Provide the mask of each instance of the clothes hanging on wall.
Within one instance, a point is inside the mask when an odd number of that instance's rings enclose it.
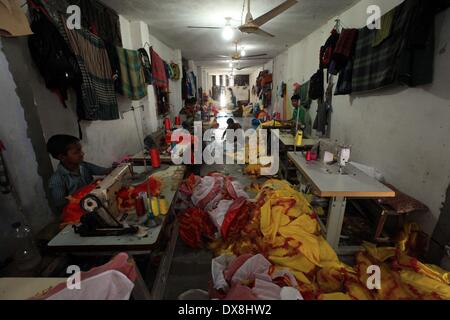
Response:
[[[117,51],[117,47],[112,44],[113,43],[105,42],[105,45],[110,62],[112,71],[113,73],[112,78],[114,82],[115,91],[118,93],[123,95],[122,86],[122,76],[121,72],[120,63]]]
[[[155,94],[157,99],[158,115],[165,115],[169,113],[170,111],[170,105],[169,94],[166,90],[155,87]]]
[[[405,36],[405,43],[400,56],[396,65],[398,81],[403,84],[413,87],[432,83],[433,79],[435,48],[435,15],[444,3],[445,2],[420,0],[410,0],[405,5],[405,11],[412,12],[411,22]]]
[[[310,81],[309,90],[309,98],[312,100],[316,100],[324,97],[324,70],[320,69],[311,77]]]
[[[146,50],[147,49],[142,48],[138,50],[139,58],[140,59],[144,77],[145,81],[146,84],[151,85],[153,82],[151,63],[150,58]]]
[[[91,33],[83,29],[79,30],[71,30],[66,27],[66,33],[71,47],[77,58],[82,75],[83,81],[81,86],[84,111],[84,119],[89,120],[108,120],[119,119],[118,105],[115,91],[114,82],[112,78],[113,73],[107,52],[103,40]]]
[[[345,67],[340,73],[338,79],[338,81],[336,87],[335,95],[347,95],[352,93],[352,87],[353,65],[353,58],[351,58],[347,63]]]
[[[366,27],[360,30],[356,48],[352,84],[352,92],[361,92],[381,88],[392,84],[398,81],[411,86],[432,83],[434,48],[434,9],[434,4],[424,0],[407,0],[394,9],[394,22],[390,36],[379,45],[374,47],[373,45],[377,30],[371,30]]]
[[[31,26],[34,34],[28,37],[28,44],[31,56],[45,82],[46,87],[57,94],[61,101],[62,105],[66,107],[66,101],[68,98],[68,89],[73,88],[78,91],[81,90],[81,84],[82,80],[81,73],[78,63],[75,56],[57,29],[48,19],[43,13],[34,10],[30,10],[30,16],[32,21]]]
[[[391,35],[392,27],[395,16],[395,10],[392,10],[382,16],[380,23],[381,28],[375,32],[375,35],[373,41],[373,46],[377,46],[379,45]]]
[[[108,42],[116,46],[122,46],[121,32],[119,18],[118,14],[113,10],[107,7],[97,0],[69,0],[70,4],[79,6],[81,10],[83,27],[101,38],[106,42]]]
[[[328,134],[329,122],[331,118],[330,114],[332,111],[332,102],[334,82],[331,76],[328,85],[326,92],[325,99],[326,100],[320,99],[319,100],[316,119],[315,119],[313,128],[323,136],[327,136]]]
[[[331,74],[335,75],[342,71],[346,66],[348,61],[353,57],[358,36],[358,29],[343,29],[336,45],[336,48],[332,57],[332,62],[334,62],[334,71],[329,70]]]
[[[309,110],[312,102],[309,96],[310,85],[310,81],[307,81],[307,82],[303,84],[299,87],[299,91],[298,93],[300,97],[300,103],[304,108]]]
[[[140,58],[139,52],[135,50],[129,50],[117,47],[117,49],[122,77],[122,90],[123,94],[132,100],[140,100],[146,96],[147,96],[147,86],[145,82],[145,77]]]
[[[180,67],[179,65],[175,63],[171,63],[171,67],[173,72],[173,80],[175,81],[179,81],[181,76]]]
[[[105,45],[102,39],[84,29],[78,30],[68,30],[64,18],[69,3],[64,0],[28,0],[30,6],[39,10],[48,17],[58,30],[60,34],[74,53],[81,72],[82,78],[81,90],[77,94],[77,111],[79,120],[114,120],[119,118],[118,106],[114,88],[113,73]]]
[[[325,44],[321,47],[320,52],[320,68],[323,69],[328,69],[330,66],[335,49],[340,36],[340,35],[336,29],[333,29],[330,36],[327,40]]]
[[[161,58],[156,52],[153,48],[150,48],[150,52],[152,68],[153,85],[161,89],[168,89],[169,87],[168,79],[166,74],[166,70],[164,65],[164,61]]]

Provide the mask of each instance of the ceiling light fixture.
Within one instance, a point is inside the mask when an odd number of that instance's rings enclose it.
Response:
[[[233,39],[234,35],[234,31],[231,25],[231,18],[227,17],[229,18],[225,18],[227,21],[222,33],[222,38],[223,36],[224,40],[229,41]]]
[[[241,50],[241,56],[244,57],[245,57],[247,53],[246,52],[244,47],[242,47]]]

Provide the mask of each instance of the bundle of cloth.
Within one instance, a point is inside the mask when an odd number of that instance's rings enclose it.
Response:
[[[286,271],[293,275],[297,283],[293,287],[298,289],[305,300],[351,300],[450,299],[449,273],[436,267],[422,264],[416,259],[408,256],[402,246],[395,248],[379,248],[370,244],[365,244],[367,250],[356,255],[356,267],[351,267],[341,262],[335,252],[322,235],[316,214],[305,197],[285,181],[270,180],[263,185],[262,190],[256,199],[256,204],[250,221],[241,231],[239,235],[226,239],[220,239],[214,242],[210,246],[217,256],[228,255],[240,256],[261,254],[272,264],[274,269]],[[369,270],[371,266],[378,266],[381,270],[381,286],[372,290],[367,285],[370,275]],[[245,285],[252,289],[253,282],[244,282],[240,285]],[[408,243],[404,238],[401,243]]]
[[[228,239],[239,232],[248,222],[253,209],[253,205],[243,187],[239,182],[230,177],[213,173],[205,177],[201,177],[192,175],[186,179],[180,188],[180,198],[179,207],[183,213],[178,218],[180,225],[180,237],[189,246],[195,248],[203,247],[205,240],[210,241],[220,237],[224,239]],[[213,228],[214,232],[210,233]]]
[[[286,270],[275,268],[262,254],[254,255],[249,254],[238,257],[231,255],[223,255],[213,260],[212,265],[212,284],[210,288],[210,296],[217,299],[224,300],[303,300],[301,293],[297,290],[298,284],[293,274]]]

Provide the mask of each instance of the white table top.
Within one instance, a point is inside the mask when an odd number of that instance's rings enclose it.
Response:
[[[295,146],[294,139],[295,141],[295,137],[290,133],[280,131],[272,130],[272,134],[273,134],[279,138],[279,139],[284,145],[289,146]],[[302,145],[300,145],[304,147],[308,146],[312,146],[316,145],[319,141],[320,140],[312,139],[303,139]]]
[[[67,281],[67,278],[0,278],[0,300],[7,300],[11,301],[18,300],[27,300],[49,289]]]
[[[319,196],[324,197],[338,197],[361,198],[372,198],[395,197],[395,192],[390,189],[375,179],[349,164],[343,171],[347,174],[339,174],[339,168],[337,164],[333,165],[326,165],[318,161],[306,161],[305,156],[301,153],[288,152],[288,156],[293,162],[302,175],[312,183]]]
[[[148,236],[144,238],[140,238],[134,235],[102,237],[82,237],[74,232],[72,226],[68,226],[55,237],[48,245],[52,249],[60,249],[62,248],[82,251],[91,248],[94,250],[97,248],[102,251],[106,251],[110,249],[113,251],[122,249],[125,250],[129,248],[134,251],[142,250],[146,251],[157,242],[166,218],[163,216],[163,221],[160,226],[153,228],[148,231]],[[184,166],[170,166],[168,169],[155,173],[154,176],[160,178],[162,182],[162,186],[161,195],[165,197],[170,208],[178,191],[179,187],[183,180],[186,169]]]

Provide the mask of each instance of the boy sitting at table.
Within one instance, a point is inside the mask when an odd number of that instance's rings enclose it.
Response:
[[[68,203],[68,197],[73,194],[78,190],[94,182],[94,176],[106,176],[112,172],[112,168],[104,168],[84,161],[84,154],[79,139],[75,137],[67,135],[55,135],[49,139],[47,146],[47,150],[52,157],[60,161],[57,169],[50,179],[49,184],[49,188],[52,205],[60,215],[63,209]]]

